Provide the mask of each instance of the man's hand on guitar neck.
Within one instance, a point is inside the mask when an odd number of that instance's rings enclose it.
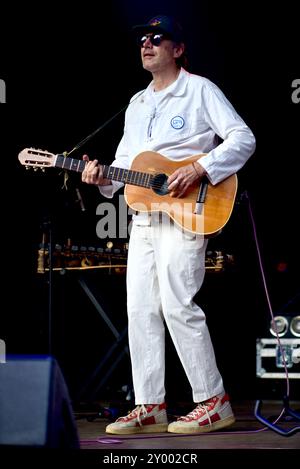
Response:
[[[169,176],[168,181],[168,187],[170,191],[170,196],[175,197],[182,197],[188,189],[191,186],[202,179],[207,174],[205,170],[198,162],[195,162],[181,167]]]
[[[82,173],[82,178],[81,176],[82,181],[88,184],[101,185],[111,185],[111,180],[103,177],[103,168],[96,159],[91,161],[90,161],[88,156],[87,155],[83,155],[83,160],[87,162],[85,168]]]

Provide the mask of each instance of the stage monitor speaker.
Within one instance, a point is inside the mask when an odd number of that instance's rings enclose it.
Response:
[[[69,448],[79,448],[79,441],[68,390],[60,368],[55,359],[50,357],[33,357],[35,358],[7,359],[6,363],[0,364],[0,445],[10,446],[11,445],[23,447]]]

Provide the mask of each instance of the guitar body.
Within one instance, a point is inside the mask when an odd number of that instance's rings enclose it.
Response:
[[[126,184],[125,189],[125,198],[128,205],[134,210],[142,212],[163,212],[168,214],[171,219],[185,230],[190,232],[207,236],[207,237],[215,235],[225,226],[231,215],[233,208],[237,190],[237,176],[234,174],[218,184],[214,186],[209,183],[202,209],[200,213],[194,213],[199,192],[199,185],[193,187],[181,198],[172,197],[166,193],[162,195],[156,192],[152,189]],[[196,155],[183,160],[177,161],[171,160],[163,156],[156,152],[146,151],[139,154],[134,160],[130,169],[136,171],[140,171],[154,175],[159,174],[165,174],[167,177],[180,167],[196,161],[204,155]]]

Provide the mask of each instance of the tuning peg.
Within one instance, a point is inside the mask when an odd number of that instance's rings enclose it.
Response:
[[[41,168],[41,170],[44,174],[45,172],[45,168]]]
[[[34,167],[34,171],[38,171],[38,168],[36,167]]]
[[[25,168],[27,170],[31,169],[29,168],[31,167],[26,165]]]

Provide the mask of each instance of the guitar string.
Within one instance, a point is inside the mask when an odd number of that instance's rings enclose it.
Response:
[[[155,176],[149,173],[143,172],[139,172],[132,170],[127,170],[124,168],[116,168],[116,169],[124,171],[131,171],[132,176],[128,175],[128,181],[125,180],[125,177],[121,176],[114,177],[110,179],[112,179],[117,181],[135,185],[141,186],[146,188],[150,188],[159,189],[162,185],[158,183],[151,184],[151,181]],[[58,155],[62,158],[62,165],[57,165],[63,169],[70,169],[75,165],[77,170],[83,171],[82,167],[85,163],[81,160],[75,160],[68,165],[70,167],[65,168],[65,159],[64,155]],[[103,165],[107,173],[109,173],[110,168],[114,168],[107,165]],[[149,178],[149,180],[146,184],[141,181],[143,179]],[[131,180],[129,179],[134,179],[135,177],[138,181]],[[107,175],[110,178],[109,174]]]
[[[130,184],[152,189],[159,189],[164,185],[157,182],[151,183],[152,179],[156,176],[149,173],[143,172],[122,168],[113,167],[108,165],[103,165],[107,174],[108,178],[119,182],[123,182],[125,184]],[[121,170],[121,173],[125,171],[129,171],[131,173],[126,180],[124,176],[120,175],[111,177],[112,176],[108,174],[112,167],[114,172],[114,169]],[[72,169],[72,165],[75,164],[80,171],[84,169],[80,167],[84,165],[84,163],[82,160],[73,160],[74,163],[70,162],[69,168],[65,168],[62,165],[62,169]],[[150,178],[147,183],[142,183],[142,179]],[[58,155],[62,157],[65,163],[65,155]]]

